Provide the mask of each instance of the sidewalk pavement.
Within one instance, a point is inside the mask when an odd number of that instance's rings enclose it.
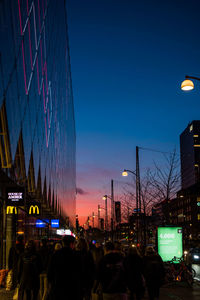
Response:
[[[188,287],[186,284],[180,283],[164,286],[160,289],[160,300],[199,300],[200,298],[200,283],[196,282],[195,282],[192,288]],[[6,291],[5,289],[1,288],[0,289],[0,300],[12,300],[14,292],[13,290],[11,291]],[[148,300],[148,296],[146,291],[145,295],[144,300]]]
[[[175,284],[166,286],[163,286],[160,290],[160,295],[159,300],[199,300],[200,298],[200,284],[196,282],[195,282],[192,288],[188,287],[186,284],[182,283]],[[148,298],[147,293],[145,293],[145,298],[143,299],[147,300]]]
[[[5,288],[0,288],[0,300],[12,300],[13,298],[14,290],[8,291],[7,292]]]

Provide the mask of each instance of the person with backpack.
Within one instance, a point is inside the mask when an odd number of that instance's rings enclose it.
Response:
[[[158,253],[152,248],[154,247],[147,247],[146,250],[145,255],[143,259],[144,270],[144,274],[147,288],[149,297],[149,300],[155,300],[159,299],[159,291],[162,284],[164,280],[165,273],[164,269],[164,265],[162,259]]]
[[[24,292],[26,295],[26,299],[32,300],[36,300],[38,295],[40,284],[40,279],[39,277],[42,270],[41,266],[42,264],[40,257],[36,251],[35,243],[32,239],[26,243],[24,252],[21,256],[19,260],[18,273],[18,278],[20,293],[22,296],[22,300],[23,298]]]
[[[103,300],[127,300],[127,295],[126,293],[127,291],[126,272],[124,264],[124,258],[123,254],[119,251],[116,251],[112,242],[108,242],[105,244],[104,251],[105,255],[104,256],[101,260],[98,267],[97,276],[97,282],[101,284],[103,296]]]

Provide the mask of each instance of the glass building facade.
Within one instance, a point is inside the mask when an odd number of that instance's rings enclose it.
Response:
[[[185,189],[200,183],[200,121],[198,120],[193,120],[181,134],[180,137],[180,146],[181,168],[181,177],[182,189]]]
[[[73,100],[67,27],[66,5],[64,0],[0,0],[0,156],[1,172],[18,185],[26,188],[27,194],[38,201],[46,203],[73,221],[75,217],[75,198],[76,192],[75,175],[75,125]],[[1,198],[5,193],[1,191]],[[5,179],[4,186],[7,184]]]

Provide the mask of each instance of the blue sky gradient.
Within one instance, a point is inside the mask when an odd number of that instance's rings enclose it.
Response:
[[[153,1],[145,0],[138,1],[130,0],[67,0],[70,49],[77,136],[77,186],[84,190],[86,194],[77,196],[77,211],[80,216],[92,215],[92,211],[97,210],[97,205],[102,202],[101,196],[109,187],[110,178],[121,180],[121,172],[123,168],[135,169],[135,146],[171,151],[175,146],[179,152],[179,135],[185,128],[189,122],[195,119],[200,119],[200,86],[196,81],[196,89],[189,93],[185,93],[180,90],[180,84],[186,74],[200,77],[200,2],[196,0],[187,1],[183,0]],[[152,159],[156,159],[152,153],[142,152],[140,157],[142,169],[152,164]]]

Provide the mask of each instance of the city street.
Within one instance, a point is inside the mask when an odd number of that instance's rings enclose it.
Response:
[[[180,283],[163,286],[160,291],[160,300],[199,300],[200,298],[200,284],[199,282],[195,282],[192,288],[187,287],[184,283]],[[13,292],[7,292],[1,288],[0,293],[0,300],[11,300],[13,295]],[[144,300],[148,300],[148,296],[146,292],[145,295]]]
[[[162,287],[161,289],[160,296],[160,300],[167,300],[171,299],[176,300],[190,300],[194,299],[195,300],[200,299],[200,284],[196,282],[195,283],[192,288],[187,287],[186,285],[182,283],[178,283],[174,285],[166,286]],[[148,299],[147,295],[146,294],[145,299]]]

